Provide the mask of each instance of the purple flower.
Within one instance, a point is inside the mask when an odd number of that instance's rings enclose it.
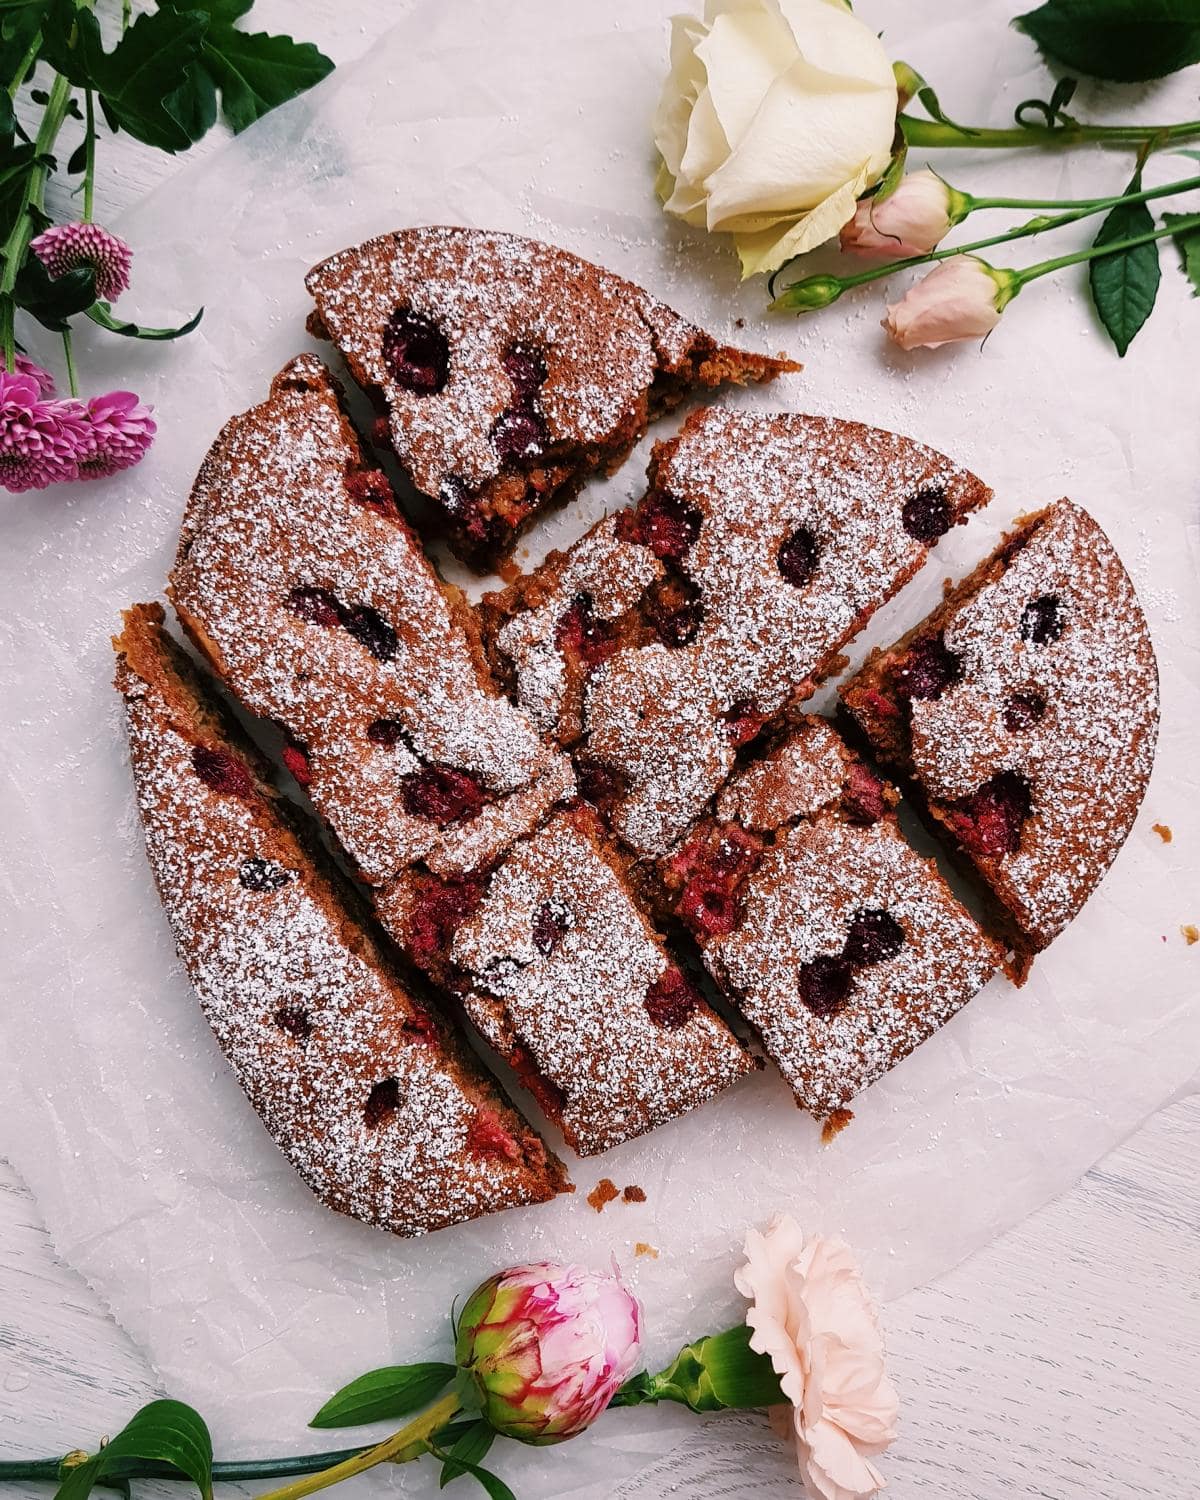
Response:
[[[54,397],[56,390],[55,381],[51,373],[41,367],[22,353],[18,352],[14,355],[15,373],[30,377],[37,382],[42,397]]]
[[[115,391],[89,399],[84,412],[89,422],[90,448],[80,458],[78,478],[85,479],[106,477],[138,463],[152,444],[157,428],[149,407],[140,404],[137,395],[127,391]]]
[[[75,400],[45,400],[37,376],[21,372],[10,373],[0,368],[0,485],[14,492],[44,488],[50,484],[78,478],[80,461],[92,450],[93,440],[84,406]]]
[[[51,226],[32,240],[30,247],[52,277],[57,278],[82,266],[94,268],[96,277],[95,285],[97,298],[106,301],[114,301],[129,285],[132,253],[128,245],[96,223],[77,222],[71,224]]]

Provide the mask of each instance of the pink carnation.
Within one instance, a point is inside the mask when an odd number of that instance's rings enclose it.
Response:
[[[92,450],[93,442],[84,406],[75,400],[45,400],[36,375],[0,369],[0,485],[14,492],[24,491],[78,478],[80,461]]]
[[[89,399],[85,410],[90,424],[91,447],[79,463],[79,477],[83,479],[106,477],[138,463],[150,447],[156,434],[156,426],[150,407],[141,405],[133,392],[115,391]]]
[[[114,301],[129,285],[132,256],[129,246],[98,224],[79,222],[50,227],[33,239],[30,246],[52,277],[57,278],[82,266],[94,268],[96,296],[103,301]]]

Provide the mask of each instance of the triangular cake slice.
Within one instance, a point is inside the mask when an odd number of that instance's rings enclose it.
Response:
[[[418,873],[379,893],[380,915],[405,947],[444,987],[454,992],[483,1037],[502,1055],[580,1156],[603,1151],[697,1107],[757,1067],[756,1062],[686,977],[636,899],[620,856],[605,837],[593,808],[579,804],[554,812],[541,829],[518,843],[493,870],[466,882],[446,882]]]
[[[547,1200],[566,1186],[565,1173],[449,1029],[410,995],[357,909],[354,898],[324,865],[295,821],[295,813],[266,780],[265,764],[211,697],[197,670],[163,631],[161,608],[142,604],[127,612],[118,650],[117,686],[123,695],[133,771],[150,862],[180,955],[218,1042],[269,1132],[312,1191],[331,1208],[403,1235],[418,1234],[499,1209]]]
[[[416,489],[435,503],[460,558],[484,572],[509,553],[524,525],[550,502],[572,496],[591,472],[617,468],[653,419],[693,390],[768,379],[796,364],[722,345],[639,287],[568,252],[512,234],[433,226],[403,230],[339,252],[309,271],[307,285],[317,304],[310,327],[334,340],[355,378],[375,399],[390,431],[390,443]]]
[[[813,693],[848,641],[920,569],[941,536],[991,497],[984,483],[949,458],[908,438],[857,423],[794,413],[755,414],[710,407],[691,414],[678,436],[653,450],[649,491],[637,506],[604,519],[571,548],[484,602],[485,632],[495,664],[517,701],[543,730],[576,749],[581,789],[604,809],[614,830],[639,855],[661,856],[681,837],[731,770],[738,751],[779,715]]]
[[[268,399],[228,422],[206,457],[189,498],[168,593],[186,629],[226,684],[250,711],[279,724],[289,739],[283,758],[367,882],[390,880],[416,861],[450,876],[491,862],[574,786],[567,760],[546,746],[525,713],[504,698],[489,678],[473,612],[457,591],[442,583],[398,509],[383,473],[368,467],[329,373],[309,354],[294,360],[274,379]]]
[[[1013,974],[1023,977],[1034,957],[1073,919],[1108,869],[1134,822],[1152,769],[1158,722],[1158,677],[1153,645],[1132,582],[1106,535],[1087,512],[1065,499],[1026,518],[926,619],[889,650],[876,652],[840,693],[846,709],[879,756],[905,778],[939,831],[949,834],[961,858],[989,892],[996,929],[1014,951]]]
[[[1004,951],[982,932],[928,859],[921,857],[904,839],[894,812],[897,794],[848,749],[826,719],[804,715],[730,780],[686,843],[657,866],[666,908],[698,939],[709,973],[755,1029],[803,1108],[836,1126],[847,1122],[849,1102],[947,1022],[1000,969]]]

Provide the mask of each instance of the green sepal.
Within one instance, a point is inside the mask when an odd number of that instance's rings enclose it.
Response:
[[[637,1405],[667,1400],[682,1404],[697,1413],[729,1409],[760,1409],[787,1401],[769,1357],[750,1349],[751,1330],[742,1324],[717,1335],[707,1336],[685,1346],[667,1368],[655,1375],[639,1374],[624,1384],[612,1405]]]

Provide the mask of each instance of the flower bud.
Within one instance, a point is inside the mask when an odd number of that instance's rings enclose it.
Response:
[[[925,169],[904,176],[893,193],[885,198],[865,198],[859,202],[853,219],[841,231],[840,244],[844,251],[896,259],[923,256],[934,250],[948,231],[970,211],[970,199],[953,188],[931,170]]]
[[[889,305],[883,325],[892,339],[907,351],[920,347],[936,348],[947,342],[984,337],[995,327],[1005,306],[1020,289],[1020,279],[1017,273],[993,267],[976,257],[964,255],[947,258],[907,292],[898,303]]]
[[[840,297],[845,288],[843,281],[835,275],[814,275],[789,285],[771,304],[771,310],[805,312],[819,310],[830,305]]]
[[[456,1340],[456,1361],[480,1402],[482,1415],[498,1433],[532,1444],[553,1444],[582,1432],[603,1411],[640,1362],[640,1305],[616,1274],[596,1273],[579,1266],[539,1263],[513,1268],[490,1278],[474,1292],[463,1309]]]

